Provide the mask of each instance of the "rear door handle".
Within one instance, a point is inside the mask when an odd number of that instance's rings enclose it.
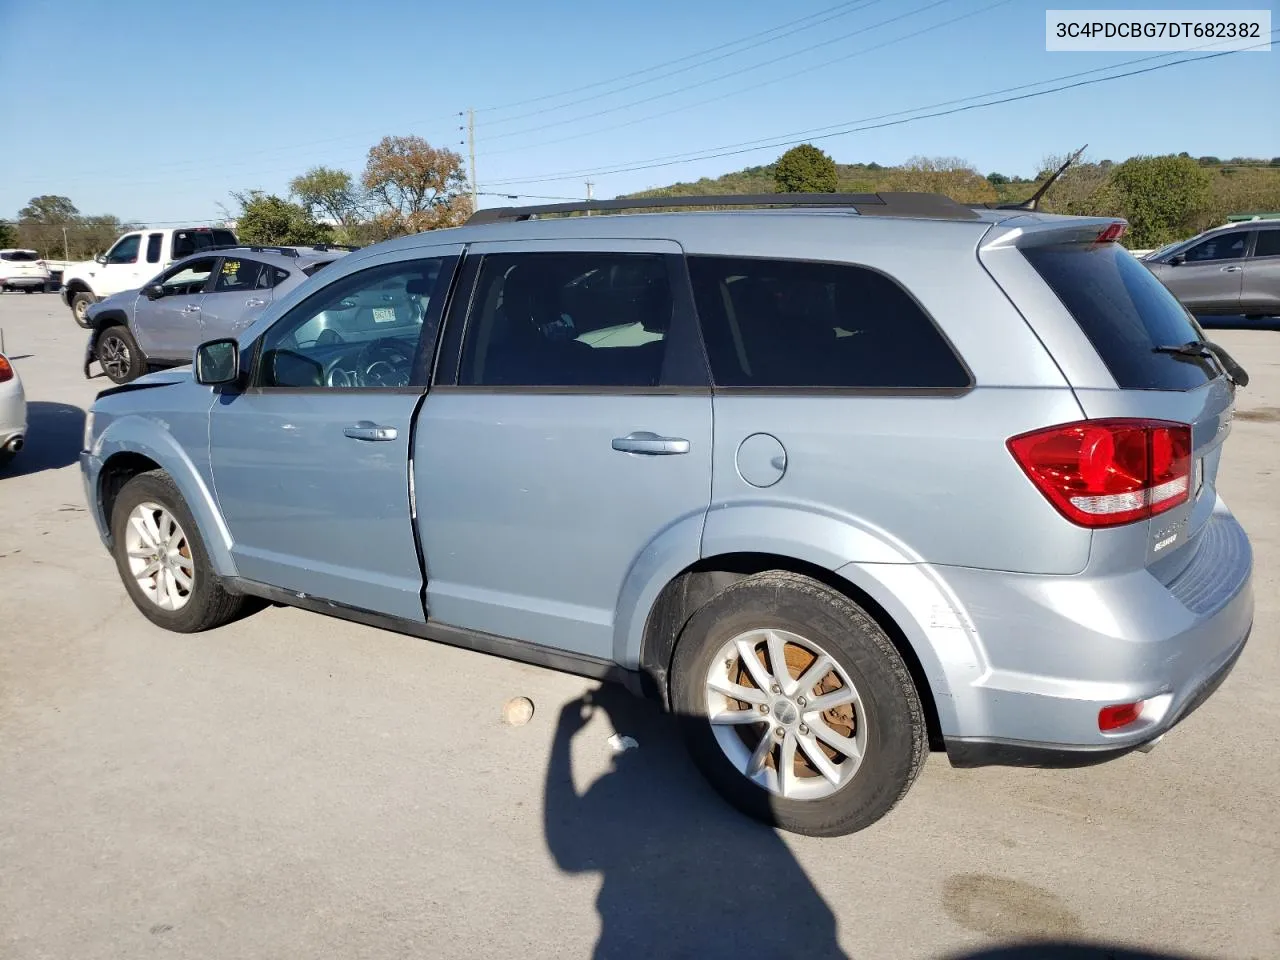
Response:
[[[267,301],[259,298],[251,298],[246,301],[245,305],[248,307],[253,307],[264,306]]]
[[[397,439],[398,431],[394,427],[379,425],[369,421],[361,421],[349,426],[344,429],[344,435],[348,438],[365,441],[389,441]]]
[[[1238,272],[1242,269],[1239,265],[1234,265],[1221,268],[1222,272]]]
[[[186,305],[182,310],[183,313],[192,313],[199,312],[201,308],[199,305]]]
[[[664,437],[648,431],[636,431],[622,437],[612,439],[612,449],[617,451],[645,455],[671,455],[688,453],[691,445],[687,439],[675,437]]]

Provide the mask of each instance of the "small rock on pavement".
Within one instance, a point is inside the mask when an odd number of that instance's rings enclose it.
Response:
[[[629,736],[614,734],[608,738],[607,742],[612,751],[617,754],[638,748],[639,744],[635,739]]]
[[[517,726],[527,724],[534,715],[534,704],[528,697],[514,697],[506,702],[502,711],[502,720],[506,725]]]

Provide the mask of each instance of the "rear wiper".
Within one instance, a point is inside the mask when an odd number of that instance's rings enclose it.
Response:
[[[1153,348],[1153,352],[1192,357],[1201,357],[1215,359],[1231,381],[1242,388],[1248,385],[1249,377],[1247,373],[1222,346],[1207,340],[1193,340],[1179,345],[1158,345]]]

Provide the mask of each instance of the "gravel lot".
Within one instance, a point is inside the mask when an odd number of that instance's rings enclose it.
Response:
[[[591,682],[287,609],[269,609],[216,632],[184,638],[159,631],[134,611],[85,513],[77,460],[84,410],[107,381],[81,378],[84,337],[55,295],[0,297],[0,328],[31,401],[29,446],[0,478],[0,956],[7,958],[555,957],[640,956],[956,957],[1033,937],[1122,944],[1194,957],[1280,957],[1280,654],[1280,527],[1274,471],[1280,468],[1280,331],[1233,330],[1216,333],[1253,375],[1228,445],[1220,488],[1254,539],[1258,620],[1249,647],[1225,687],[1154,752],[1079,771],[954,770],[936,755],[903,805],[870,831],[833,842],[782,836],[740,818],[703,787],[661,716],[611,691],[571,742],[561,726]],[[531,697],[537,712],[525,727],[501,724],[502,705],[513,696]],[[640,748],[615,758],[605,740],[616,730],[636,738]]]

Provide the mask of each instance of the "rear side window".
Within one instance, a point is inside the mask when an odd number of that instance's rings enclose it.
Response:
[[[1280,255],[1280,229],[1259,230],[1255,244],[1254,257],[1267,257]]]
[[[162,246],[163,234],[157,233],[148,234],[146,257],[147,263],[157,263],[160,261]]]
[[[855,265],[778,260],[692,256],[687,260],[714,380],[717,386],[964,390],[972,383],[968,372],[930,318],[895,281],[876,271]]]
[[[178,229],[174,233],[172,259],[177,260],[213,246],[222,246],[233,245],[237,242],[234,235],[230,230],[203,228]]]
[[[1202,359],[1154,352],[1157,346],[1175,346],[1201,337],[1184,307],[1150,271],[1116,244],[1088,244],[1074,243],[1024,248],[1023,254],[1074,317],[1122,389],[1185,390],[1195,388],[1212,378],[1211,366]]]

